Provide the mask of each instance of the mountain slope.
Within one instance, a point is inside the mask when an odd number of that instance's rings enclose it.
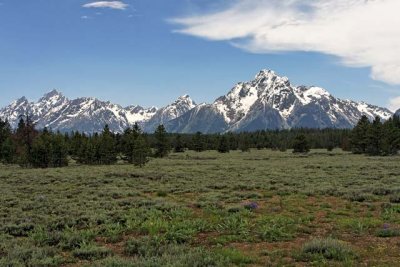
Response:
[[[376,115],[385,120],[394,115],[389,110],[361,102],[360,103],[348,100],[337,99],[324,89],[319,87],[293,86],[287,77],[280,77],[270,70],[261,70],[252,81],[238,83],[227,95],[217,98],[213,104],[201,106],[178,119],[170,121],[167,128],[173,132],[186,132],[191,133],[198,131],[209,133],[231,131],[247,131],[306,127],[311,128],[352,128],[363,114],[372,120]]]
[[[46,127],[65,132],[74,130],[89,133],[98,132],[102,130],[105,124],[109,125],[110,129],[116,132],[120,132],[137,122],[142,124],[153,116],[157,110],[156,108],[145,109],[139,106],[133,106],[125,108],[108,102],[101,101],[95,98],[81,98],[69,100],[58,91],[54,90],[44,95],[37,103],[30,102],[24,97],[12,103],[8,106],[0,110],[0,118],[8,119],[13,127],[17,126],[20,115],[29,115],[38,128],[42,128]]]
[[[199,131],[205,133],[217,133],[231,131],[247,131],[296,128],[302,127],[313,128],[352,128],[364,114],[371,120],[378,115],[383,121],[389,118],[394,114],[387,109],[365,103],[336,98],[323,88],[312,86],[293,86],[287,77],[278,76],[273,70],[261,70],[252,81],[238,83],[225,95],[218,98],[211,104],[204,104],[198,105],[187,95],[180,97],[173,103],[160,109],[154,108],[145,109],[139,106],[131,106],[124,108],[118,105],[92,98],[79,98],[71,101],[56,91],[49,92],[35,103],[31,103],[24,97],[15,101],[8,106],[0,110],[0,118],[8,119],[14,128],[17,124],[19,115],[28,113],[40,129],[46,126],[55,130],[66,131],[77,130],[89,133],[101,131],[105,124],[109,124],[111,131],[120,132],[138,122],[146,132],[153,132],[159,124],[164,124],[169,132],[192,133]]]
[[[175,119],[170,121],[166,124],[166,128],[169,132],[180,133],[193,133],[197,132],[210,133],[217,133],[226,131],[228,128],[228,124],[225,119],[224,115],[219,112],[214,105],[201,104],[179,117]]]
[[[196,107],[196,103],[188,96],[190,95],[185,95],[180,97],[173,103],[165,107],[160,109],[145,123],[144,130],[147,132],[154,132],[157,127],[162,124],[166,124],[170,121],[179,117]]]

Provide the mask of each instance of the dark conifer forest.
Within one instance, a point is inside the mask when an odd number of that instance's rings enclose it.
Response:
[[[22,167],[45,168],[67,166],[72,159],[78,164],[93,165],[109,165],[122,162],[142,167],[153,157],[164,158],[172,151],[178,153],[190,150],[199,152],[207,150],[216,150],[222,153],[238,150],[248,152],[252,149],[267,149],[284,151],[291,150],[295,153],[306,153],[313,149],[326,149],[331,152],[335,147],[358,154],[365,154],[371,156],[387,156],[397,154],[400,147],[400,118],[396,116],[383,123],[378,117],[371,122],[364,115],[353,130],[343,129],[300,129],[214,134],[203,134],[199,132],[192,134],[177,134],[167,133],[163,125],[159,126],[153,134],[144,133],[137,124],[121,133],[113,133],[106,124],[101,133],[88,134],[77,132],[66,133],[54,132],[47,128],[38,130],[28,116],[21,116],[17,129],[12,129],[7,121],[0,120],[0,159],[3,164],[18,164]]]

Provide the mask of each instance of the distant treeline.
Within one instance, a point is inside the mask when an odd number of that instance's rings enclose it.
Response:
[[[59,132],[53,132],[47,129],[37,130],[28,115],[20,118],[17,129],[13,130],[8,122],[0,120],[0,161],[5,164],[18,164],[24,167],[42,168],[67,166],[71,158],[80,164],[95,165],[107,165],[122,161],[139,166],[145,165],[151,157],[165,157],[172,151],[179,153],[187,150],[191,150],[199,152],[207,150],[216,150],[222,153],[227,153],[232,150],[250,151],[250,149],[268,149],[284,151],[291,148],[294,152],[305,153],[312,149],[323,149],[332,150],[337,147],[347,151],[372,155],[390,155],[397,154],[400,146],[400,119],[395,117],[383,123],[377,118],[371,123],[367,117],[362,117],[357,125],[353,130],[343,129],[299,129],[218,134],[203,134],[199,132],[195,134],[177,134],[167,133],[163,125],[159,126],[153,134],[143,133],[137,124],[120,134],[112,133],[106,124],[102,132],[89,135],[78,132],[63,134]]]

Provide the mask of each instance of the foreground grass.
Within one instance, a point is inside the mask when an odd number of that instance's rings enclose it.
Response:
[[[394,266],[400,262],[400,200],[400,170],[398,157],[387,158],[358,156],[336,151],[330,153],[317,150],[306,156],[280,152],[254,150],[250,153],[234,152],[225,155],[214,152],[172,154],[166,159],[152,160],[143,170],[129,165],[101,166],[71,166],[67,168],[42,170],[26,170],[13,166],[0,166],[0,266],[247,266],[285,265],[294,266],[338,266],[347,265]]]

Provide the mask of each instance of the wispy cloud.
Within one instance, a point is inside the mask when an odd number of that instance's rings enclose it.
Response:
[[[253,0],[235,0],[223,9],[216,12],[172,19],[173,23],[183,27],[176,32],[200,37],[211,40],[228,41],[238,47],[254,53],[268,53],[292,51],[303,51],[318,52],[333,55],[340,57],[344,65],[356,67],[371,67],[371,78],[393,84],[400,84],[400,17],[398,13],[400,6],[400,0]]]
[[[127,9],[129,5],[121,1],[98,1],[89,3],[83,5],[83,7],[88,8],[108,8],[112,9],[123,10]]]

